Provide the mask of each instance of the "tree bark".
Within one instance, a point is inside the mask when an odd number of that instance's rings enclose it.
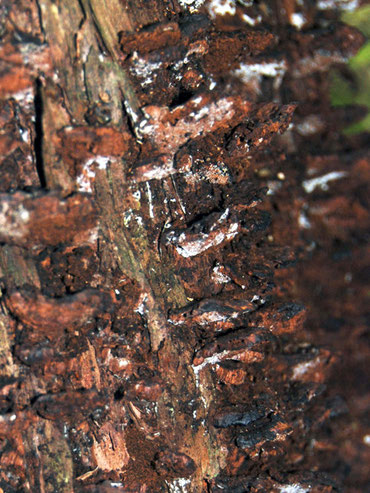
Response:
[[[7,492],[98,492],[337,491],[338,477],[325,475],[310,450],[324,425],[345,409],[345,403],[326,394],[324,385],[337,358],[329,346],[316,346],[304,330],[306,296],[297,281],[297,260],[307,261],[309,241],[303,236],[305,205],[299,185],[299,160],[312,135],[302,120],[298,132],[291,125],[301,87],[309,91],[311,71],[322,77],[332,65],[355,53],[364,40],[356,30],[337,23],[337,10],[326,12],[328,26],[317,38],[311,35],[320,12],[305,4],[306,33],[292,21],[299,2],[215,2],[163,0],[38,0],[14,2],[3,0],[0,90],[3,128],[0,145],[3,157],[0,219],[2,312],[0,321],[1,407],[0,436],[2,440],[0,487]],[[273,194],[283,194],[275,210]],[[306,189],[318,186],[306,177]],[[300,100],[310,106],[308,91]],[[331,144],[320,144],[328,155]],[[312,125],[320,126],[320,114]]]

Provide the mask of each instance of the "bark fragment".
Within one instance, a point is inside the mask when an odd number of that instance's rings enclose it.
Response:
[[[5,491],[121,492],[335,492],[343,484],[352,493],[366,484],[367,433],[364,426],[369,397],[363,384],[353,390],[365,373],[365,313],[354,309],[356,297],[366,307],[367,293],[363,283],[368,205],[365,183],[370,163],[363,149],[365,138],[339,135],[340,126],[357,112],[336,112],[329,104],[328,70],[356,52],[364,38],[354,29],[338,22],[338,2],[282,2],[139,0],[123,2],[117,0],[5,1],[1,7],[0,92],[0,243],[1,316],[0,321],[0,488]]]
[[[36,247],[69,243],[79,244],[91,241],[96,233],[96,225],[97,221],[95,208],[90,198],[81,194],[76,194],[65,199],[55,192],[30,194],[22,192],[17,192],[13,194],[1,194],[0,231],[0,241],[4,243],[26,247]]]

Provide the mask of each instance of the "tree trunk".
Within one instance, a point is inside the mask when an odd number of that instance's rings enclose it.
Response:
[[[364,40],[356,30],[339,24],[336,10],[317,11],[309,2],[249,2],[186,0],[3,0],[0,7],[2,37],[0,87],[2,132],[0,137],[1,167],[0,257],[2,304],[0,325],[1,451],[0,486],[4,492],[194,492],[241,491],[331,492],[343,478],[322,474],[315,443],[330,453],[330,438],[318,439],[329,420],[345,411],[344,401],[327,393],[324,385],[337,358],[334,350],[316,343],[304,329],[305,307],[310,297],[297,281],[298,264],[310,258],[306,195],[320,185],[304,176],[298,166],[312,166],[310,141],[317,132],[320,154],[337,156],[341,143],[334,131],[325,145],[321,136],[330,114],[326,76],[330,66],[355,53]],[[310,87],[324,95],[314,119],[298,109],[293,131],[291,123],[298,100],[302,107],[316,105]],[[316,162],[316,167],[331,171],[330,158]],[[325,16],[327,27],[317,28],[318,17]],[[348,149],[355,148],[357,140],[346,139]],[[329,178],[340,180],[347,171]]]

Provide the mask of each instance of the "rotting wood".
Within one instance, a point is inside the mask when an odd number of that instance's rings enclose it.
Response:
[[[311,255],[308,224],[314,223],[312,235],[329,230],[326,238],[347,237],[353,216],[362,232],[369,217],[362,200],[315,198],[316,189],[327,190],[328,180],[316,176],[321,170],[339,182],[346,175],[340,144],[351,150],[356,183],[368,174],[368,158],[355,150],[357,141],[338,142],[336,122],[329,122],[326,78],[329,67],[348,59],[364,42],[357,30],[338,23],[336,6],[321,10],[307,2],[272,2],[160,0],[62,0],[3,1],[0,10],[3,41],[0,50],[0,132],[1,168],[0,222],[1,316],[0,322],[1,446],[0,488],[7,492],[216,492],[220,491],[335,492],[346,474],[321,466],[316,454],[336,454],[346,464],[331,433],[332,420],[348,411],[345,402],[324,388],[339,358],[304,331],[305,305],[311,299],[296,279]],[[343,207],[347,217],[338,219],[336,207]],[[347,467],[354,467],[353,448],[351,452]],[[324,140],[325,127],[333,134]],[[317,147],[312,153],[311,138]]]

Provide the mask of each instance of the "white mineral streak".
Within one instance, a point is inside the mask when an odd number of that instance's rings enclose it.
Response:
[[[152,194],[149,182],[147,180],[146,184],[148,200],[149,210],[149,215],[152,220],[154,217],[154,212],[152,198]]]
[[[21,222],[25,224],[29,221],[30,215],[28,210],[27,210],[21,205],[18,210],[18,214],[20,219],[21,219]]]
[[[182,60],[177,61],[172,67],[174,71],[177,71],[181,69],[184,65],[188,64],[190,60],[189,59],[186,55]],[[182,76],[181,74],[178,74],[177,79],[180,80],[181,80]]]
[[[322,176],[303,181],[302,185],[306,192],[307,193],[312,193],[318,186],[321,190],[326,191],[329,189],[328,182],[340,179],[348,175],[348,173],[344,171],[335,171],[326,174]]]
[[[274,195],[277,191],[281,189],[282,185],[281,181],[273,181],[271,180],[267,182],[268,188],[267,195]]]
[[[280,62],[264,62],[257,64],[247,64],[241,63],[240,68],[236,71],[236,75],[240,76],[244,81],[248,81],[250,77],[254,77],[254,74],[270,77],[275,77],[282,73],[285,73],[286,67],[285,60]]]
[[[262,298],[258,295],[254,295],[251,301],[253,302],[258,301],[261,305],[265,304],[266,300],[263,298]]]
[[[107,165],[110,161],[111,159],[110,157],[102,156],[96,156],[94,159],[94,160],[97,164],[99,169],[101,170],[106,169]]]
[[[242,17],[243,20],[248,24],[252,26],[256,25],[256,24],[261,22],[262,18],[261,16],[257,16],[255,19],[246,14],[243,14]]]
[[[304,229],[309,229],[311,228],[311,224],[304,210],[299,213],[298,222],[299,226]]]
[[[173,64],[172,68],[175,72],[180,70],[183,66],[188,64],[190,61],[189,56],[190,56],[195,53],[201,54],[205,54],[206,53],[206,49],[200,40],[199,42],[195,42],[191,45],[184,58],[179,60],[175,63]],[[177,81],[182,79],[182,75],[183,74],[179,73],[176,76]]]
[[[128,116],[129,116],[134,124],[137,124],[139,117],[131,107],[128,102],[127,99],[124,99],[124,106]]]
[[[125,227],[128,227],[133,217],[133,212],[131,208],[123,213],[123,220]]]
[[[223,98],[202,107],[203,97],[199,96],[185,105],[181,106],[181,110],[185,107],[190,110],[185,117],[180,119],[174,125],[168,120],[172,113],[168,108],[151,106],[143,108],[144,117],[136,128],[137,133],[142,137],[149,137],[160,148],[163,154],[163,159],[159,162],[144,166],[140,169],[140,181],[160,180],[174,174],[176,171],[173,165],[173,157],[178,148],[191,138],[194,138],[201,134],[207,133],[211,131],[219,121],[231,119],[235,113],[234,108],[233,100],[229,98]],[[179,107],[172,111],[179,111]]]
[[[189,133],[194,138],[202,132],[207,132],[211,131],[216,122],[225,119],[229,119],[234,115],[233,102],[227,98],[224,98],[212,103],[205,107],[197,108],[203,99],[199,97],[193,100],[194,111],[191,112],[188,118],[179,120],[175,126],[168,122],[164,121],[156,121],[156,114],[152,119],[150,114],[146,113],[145,108],[143,110],[146,114],[147,118],[140,123],[140,132],[144,135],[156,136],[162,146],[166,145],[169,150],[178,149],[178,142],[184,143],[187,139],[185,136]],[[175,134],[177,138],[169,139],[170,134]],[[165,134],[161,128],[163,126],[166,130]]]
[[[117,360],[119,368],[125,368],[130,365],[130,360],[123,358],[117,358]]]
[[[94,244],[97,240],[99,236],[99,229],[100,228],[96,227],[91,230],[88,238],[87,243]]]
[[[231,278],[220,271],[221,267],[220,265],[216,265],[213,269],[212,275],[211,278],[215,283],[222,284],[227,283],[231,281]]]
[[[206,366],[211,365],[217,365],[223,361],[228,360],[243,361],[245,356],[242,351],[232,350],[223,350],[222,352],[213,354],[213,355],[205,358],[201,364],[197,365],[192,364],[192,368],[197,380],[199,376],[199,372],[203,370]]]
[[[134,311],[142,316],[144,316],[148,313],[148,309],[146,305],[148,300],[148,294],[146,293],[141,293],[136,309]]]
[[[132,58],[133,64],[130,68],[130,72],[135,76],[142,79],[141,86],[144,87],[150,85],[153,81],[154,76],[153,72],[157,70],[162,66],[162,62],[151,62],[139,57],[137,52],[134,52]]]
[[[290,17],[290,24],[294,26],[299,30],[303,27],[306,22],[306,19],[302,13],[292,13]]]
[[[173,480],[170,484],[167,480],[166,483],[167,485],[170,493],[187,493],[189,492],[188,487],[191,483],[191,479],[182,478],[178,478],[180,479]]]
[[[233,0],[210,0],[207,7],[208,7],[208,11],[211,17],[214,18],[218,15],[223,16],[228,14],[229,15],[235,15],[236,11],[235,1]]]
[[[229,350],[225,350],[220,353],[216,353],[213,355],[204,359],[204,360],[201,364],[197,365],[192,365],[192,368],[196,377],[197,378],[198,378],[199,372],[209,365],[215,365],[219,363],[225,359],[229,354]]]
[[[319,0],[317,4],[317,8],[321,10],[341,9],[342,10],[348,11],[352,11],[359,7],[359,1],[357,0]]]
[[[145,134],[150,135],[152,135],[155,130],[155,129],[154,125],[150,124],[148,118],[145,118],[141,120],[138,126],[138,132],[141,136]]]
[[[310,489],[310,487],[306,488],[307,487],[302,487],[302,485],[295,483],[296,484],[288,485],[284,485],[279,487],[280,491],[280,493],[308,493]]]
[[[200,109],[198,113],[190,113],[190,116],[194,118],[195,121],[197,121],[199,120],[208,114],[209,108],[208,110],[207,106],[201,109]]]
[[[34,104],[34,92],[33,87],[30,87],[12,94],[9,96],[12,98],[18,103],[23,106],[24,109],[30,109]]]
[[[311,369],[315,368],[320,362],[320,358],[319,357],[315,358],[315,359],[300,363],[298,365],[294,366],[293,371],[292,379],[295,380],[299,380],[305,373]]]
[[[166,163],[157,165],[153,165],[141,174],[140,181],[147,181],[155,179],[160,180],[174,174],[175,170],[173,166],[173,162],[170,158]]]
[[[198,323],[201,325],[207,325],[211,323],[219,322],[223,322],[227,320],[228,318],[227,316],[215,310],[213,311],[208,311],[202,314],[198,319]],[[169,322],[173,325],[182,325],[186,322],[183,320],[175,320],[169,319]]]
[[[139,226],[143,227],[143,220],[141,216],[137,215],[136,214],[135,218],[137,222],[139,225]]]
[[[20,132],[22,140],[27,143],[29,140],[29,132],[28,130],[24,130],[21,128],[20,127]]]
[[[193,102],[194,104],[198,104],[202,102],[203,98],[202,96],[199,96],[195,98],[194,97]]]
[[[186,233],[182,233],[178,236],[174,233],[168,235],[168,243],[174,243],[178,253],[185,258],[196,256],[212,247],[220,244],[224,241],[233,239],[238,233],[239,227],[237,223],[231,223],[226,231],[220,231],[216,234],[212,234],[218,227],[222,225],[229,215],[229,209],[226,209],[224,213],[220,217],[212,226],[209,234],[201,233],[194,239],[188,239]]]
[[[87,160],[83,165],[81,174],[76,178],[77,185],[80,192],[92,193],[92,184],[95,178],[95,169],[103,170],[106,169],[107,165],[111,160],[111,157],[103,156],[97,156]]]
[[[263,76],[268,77],[275,78],[274,87],[276,89],[280,86],[281,82],[286,71],[286,65],[285,61],[281,61],[277,62],[264,62],[253,64],[241,63],[240,68],[234,71],[234,75],[246,84],[250,84],[254,89],[258,94],[260,90],[260,83]]]
[[[214,81],[210,78],[209,90],[211,90],[212,91],[216,86],[217,85],[215,81]]]
[[[179,0],[179,3],[182,7],[187,9],[192,13],[196,12],[205,2],[205,0]]]
[[[173,111],[166,107],[150,106],[143,108],[144,118],[136,128],[137,132],[141,138],[148,137],[160,148],[165,158],[159,165],[151,165],[141,172],[141,181],[164,178],[176,172],[173,166],[173,156],[180,146],[190,139],[212,131],[219,121],[226,120],[230,120],[235,114],[233,98],[223,98],[215,102],[202,106],[203,98],[198,97],[184,105],[176,107]],[[188,110],[184,118],[177,119],[177,123],[171,124],[172,115],[184,109]]]
[[[132,194],[134,198],[138,200],[139,202],[141,198],[141,192],[142,191],[138,190],[136,191]]]
[[[203,326],[208,325],[211,323],[221,322],[225,322],[226,321],[228,317],[222,314],[217,311],[210,311],[203,314],[202,315],[200,321],[199,319],[199,324]]]

